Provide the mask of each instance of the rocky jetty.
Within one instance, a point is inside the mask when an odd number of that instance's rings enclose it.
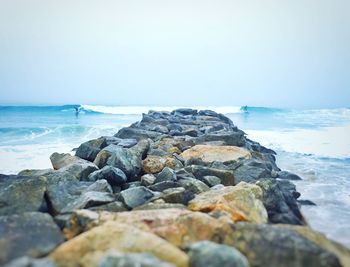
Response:
[[[53,168],[42,170],[25,170],[16,175],[0,175],[0,265],[10,267],[117,267],[135,266],[152,267],[210,267],[214,266],[269,267],[327,267],[350,266],[350,251],[310,228],[301,213],[298,199],[300,195],[291,180],[302,179],[295,174],[279,169],[275,161],[275,152],[251,140],[226,117],[209,110],[178,109],[171,112],[152,111],[143,115],[142,120],[120,130],[113,136],[104,136],[81,144],[74,155],[54,153],[50,158]]]

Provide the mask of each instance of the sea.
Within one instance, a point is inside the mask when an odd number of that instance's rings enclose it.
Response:
[[[292,109],[257,107],[215,106],[195,107],[197,109],[210,109],[226,115],[241,129],[247,134],[248,138],[259,142],[263,145],[273,149],[277,152],[277,163],[280,168],[293,172],[301,176],[304,180],[295,182],[302,199],[314,202],[317,206],[302,206],[302,211],[308,222],[314,229],[323,233],[328,237],[350,248],[350,108],[326,109]],[[152,110],[170,111],[179,107],[145,106],[110,106],[88,105],[65,105],[63,106],[0,106],[0,173],[7,174],[15,174],[24,169],[43,169],[51,167],[49,156],[54,152],[70,152],[80,144],[85,141],[102,136],[113,135],[121,128],[141,119],[142,114]],[[76,115],[76,107],[81,111]]]

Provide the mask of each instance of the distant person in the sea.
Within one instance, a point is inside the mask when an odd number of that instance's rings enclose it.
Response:
[[[243,106],[241,109],[244,113],[248,113],[248,106]]]
[[[75,116],[78,118],[81,108],[79,105],[78,107],[74,107],[75,109]]]

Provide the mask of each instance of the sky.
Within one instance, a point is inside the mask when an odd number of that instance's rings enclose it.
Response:
[[[174,1],[160,0],[0,0],[0,104],[89,104],[112,105],[238,105],[288,107],[350,107],[350,0],[178,0]]]

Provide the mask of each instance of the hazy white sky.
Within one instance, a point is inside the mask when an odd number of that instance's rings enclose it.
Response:
[[[0,0],[0,104],[61,104],[72,103],[122,105],[244,105],[298,107],[321,107],[350,106],[350,0],[202,0],[95,0]]]

